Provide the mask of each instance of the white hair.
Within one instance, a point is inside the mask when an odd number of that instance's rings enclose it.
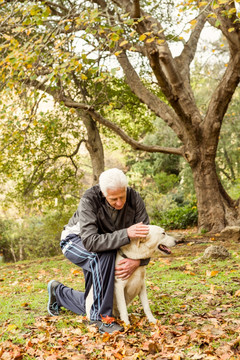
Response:
[[[115,190],[121,188],[127,188],[128,182],[126,175],[121,170],[116,168],[112,168],[107,170],[102,173],[101,174],[99,178],[99,185],[102,192],[104,196],[107,196],[107,190],[112,189],[110,190]]]

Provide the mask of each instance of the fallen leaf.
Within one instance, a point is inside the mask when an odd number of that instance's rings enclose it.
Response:
[[[194,272],[185,270],[184,273],[187,274],[194,276],[196,275]]]
[[[208,270],[206,272],[206,276],[209,277],[213,277],[217,275],[218,275],[219,271],[216,271],[212,270],[214,271]]]
[[[17,326],[14,324],[9,324],[7,328],[7,329],[10,333],[11,331],[16,330]]]
[[[172,360],[181,360],[182,359],[181,355],[175,354],[172,356]]]
[[[113,317],[109,317],[108,315],[105,317],[104,317],[101,315],[102,322],[108,324],[110,324],[115,321],[115,318]]]
[[[70,270],[73,275],[77,275],[82,273],[82,271],[81,270],[72,268],[71,270]]]
[[[28,307],[29,305],[29,304],[25,302],[26,303],[22,303],[21,306],[24,307]]]
[[[152,342],[148,344],[148,350],[150,354],[154,354],[159,352],[159,348],[157,343],[156,342]]]
[[[234,295],[240,297],[240,290],[237,290]]]
[[[216,295],[217,294],[217,290],[216,290],[214,285],[212,283],[210,287],[210,292],[211,294]]]

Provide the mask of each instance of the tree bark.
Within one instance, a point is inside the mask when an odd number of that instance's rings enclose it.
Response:
[[[215,148],[203,141],[199,147],[197,153],[197,159],[194,163],[190,164],[192,170],[197,200],[198,216],[198,226],[199,230],[205,230],[214,233],[220,232],[226,225],[236,225],[239,215],[239,211],[238,202],[230,198],[230,197],[224,189],[217,174],[215,162]]]
[[[79,113],[84,124],[87,130],[87,136],[88,138],[86,143],[86,147],[89,153],[91,160],[93,173],[92,174],[92,184],[94,185],[98,183],[98,180],[100,175],[104,170],[104,153],[103,146],[97,125],[90,115],[83,111],[78,110],[78,114]]]

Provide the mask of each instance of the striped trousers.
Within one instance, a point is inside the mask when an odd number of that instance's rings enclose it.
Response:
[[[92,286],[93,286],[93,302],[90,313],[90,320],[101,320],[101,316],[112,316],[114,281],[116,250],[98,253],[89,252],[85,249],[79,236],[71,233],[61,244],[62,250],[65,257],[75,264],[83,269],[85,281],[85,292],[78,291],[61,284],[56,289],[56,296],[58,305],[72,311],[77,314],[85,315],[85,300]]]

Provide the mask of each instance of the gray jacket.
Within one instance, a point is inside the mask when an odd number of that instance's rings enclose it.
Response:
[[[127,228],[134,224],[141,222],[145,224],[149,224],[149,218],[147,214],[143,200],[135,190],[129,187],[127,189],[127,198],[124,207],[120,210],[115,210],[109,206],[100,189],[99,185],[95,185],[84,193],[81,199],[77,210],[65,227],[61,239],[72,233],[77,234],[81,237],[83,244],[88,251],[93,252],[100,252],[117,249],[124,245],[128,244],[130,241],[127,234]],[[116,211],[117,213],[113,220],[112,211]]]

